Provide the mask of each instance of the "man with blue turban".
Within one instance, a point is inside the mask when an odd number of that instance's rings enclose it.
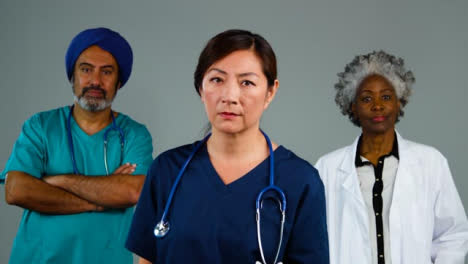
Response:
[[[148,166],[152,161],[152,139],[145,126],[136,122],[126,115],[113,111],[110,106],[118,91],[125,85],[131,74],[133,59],[131,47],[125,39],[118,33],[106,28],[93,28],[79,33],[70,43],[65,58],[67,76],[72,85],[74,100],[72,105],[35,114],[25,122],[0,179],[0,183],[5,184],[7,203],[23,207],[24,211],[10,257],[10,264],[21,263],[132,263],[132,254],[123,247],[133,212],[132,207],[138,200]]]

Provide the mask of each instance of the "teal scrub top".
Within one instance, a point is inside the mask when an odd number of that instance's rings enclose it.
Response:
[[[21,221],[12,249],[9,263],[73,263],[132,263],[132,255],[124,247],[133,212],[133,207],[123,209],[114,209],[101,212],[89,212],[65,215],[51,215],[25,209]],[[38,178],[48,175],[73,174],[73,168],[67,134],[67,118],[71,109],[67,106],[34,115],[24,123],[21,133],[14,146],[10,157],[3,172],[0,176],[0,183],[4,183],[7,172],[16,170],[24,172]],[[71,124],[71,131],[77,168],[79,173],[88,176],[100,176],[105,175],[103,136],[105,132],[111,125],[90,136],[83,132],[72,117]],[[125,143],[122,162],[137,163],[134,175],[145,174],[152,161],[152,139],[145,126],[136,122],[126,115],[119,113],[115,120],[117,125],[124,131]],[[108,143],[107,157],[110,174],[120,166],[121,155],[119,133],[115,130],[111,130],[108,135]]]

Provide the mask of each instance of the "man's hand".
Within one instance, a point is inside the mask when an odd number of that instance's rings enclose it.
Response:
[[[135,170],[137,165],[135,164],[126,163],[117,168],[112,174],[114,175],[119,174],[132,174]]]

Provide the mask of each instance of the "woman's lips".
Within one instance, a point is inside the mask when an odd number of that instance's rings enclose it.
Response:
[[[375,116],[377,117],[373,117],[372,120],[372,121],[377,122],[382,122],[387,118],[384,116]]]
[[[232,119],[238,116],[237,114],[230,112],[221,112],[219,115],[224,118],[227,119]]]

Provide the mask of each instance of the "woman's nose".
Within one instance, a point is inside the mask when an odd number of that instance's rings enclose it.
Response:
[[[232,104],[237,104],[239,101],[240,92],[240,88],[237,83],[232,82],[228,82],[222,89],[222,101],[223,103]]]
[[[372,110],[375,111],[380,111],[384,109],[384,105],[382,101],[383,100],[376,99],[378,100],[375,100],[372,106]]]

